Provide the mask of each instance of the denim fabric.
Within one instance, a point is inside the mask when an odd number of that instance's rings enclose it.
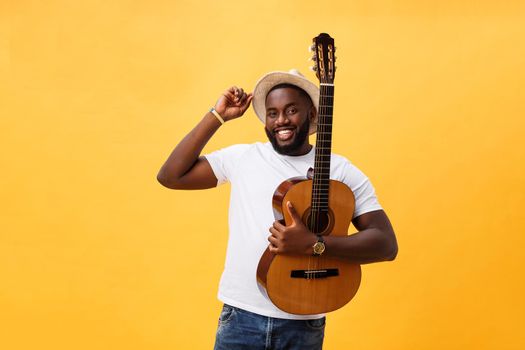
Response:
[[[298,349],[307,350],[315,350],[322,349],[326,318],[310,320],[288,320],[262,316],[234,307],[228,305],[224,305],[219,319],[219,323],[214,350],[239,350],[243,349],[258,350],[279,350],[283,349],[292,350]]]

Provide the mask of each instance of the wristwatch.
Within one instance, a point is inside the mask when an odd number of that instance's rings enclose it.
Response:
[[[315,256],[319,256],[322,255],[325,250],[325,245],[323,237],[321,235],[317,235],[318,240],[317,241],[313,246],[313,252]]]

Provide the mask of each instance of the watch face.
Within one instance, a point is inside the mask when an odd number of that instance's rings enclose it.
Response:
[[[313,249],[314,254],[319,255],[320,255],[324,252],[325,248],[325,246],[323,242],[319,242],[319,241],[314,244]]]

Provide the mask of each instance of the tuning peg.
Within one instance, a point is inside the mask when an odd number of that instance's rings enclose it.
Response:
[[[317,56],[314,54],[315,55],[311,55],[313,56],[307,59],[309,60],[306,61],[310,61],[310,60],[314,62],[318,61],[317,60]]]
[[[313,52],[315,47],[315,43],[314,43],[308,47],[308,51],[311,52]]]
[[[317,70],[317,66],[311,66],[310,69],[311,70],[314,72],[318,71]]]

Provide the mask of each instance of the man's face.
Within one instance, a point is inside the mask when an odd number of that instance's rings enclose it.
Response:
[[[308,138],[309,134],[310,120],[316,112],[311,100],[296,89],[288,87],[274,89],[267,95],[265,107],[266,107],[266,120],[265,131],[273,147],[278,153],[286,155],[300,155],[308,153],[310,146]]]

